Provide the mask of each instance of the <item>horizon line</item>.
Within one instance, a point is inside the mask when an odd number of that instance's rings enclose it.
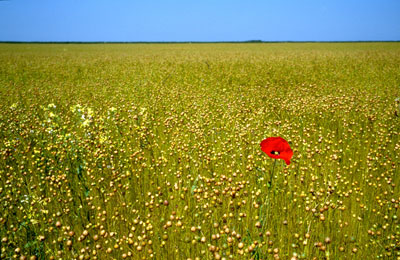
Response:
[[[244,41],[0,41],[0,43],[19,44],[27,44],[25,43],[34,44],[189,44],[193,43],[195,44],[199,43],[203,44],[212,43],[362,43],[385,42],[400,42],[400,40],[364,40],[342,41],[333,40],[331,41],[294,41],[290,40],[286,41],[274,41],[252,40],[248,40]]]

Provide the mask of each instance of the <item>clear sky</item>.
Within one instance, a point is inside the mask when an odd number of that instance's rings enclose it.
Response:
[[[239,41],[252,40],[275,41],[369,41],[400,40],[400,0],[242,0],[172,0],[168,1],[144,0],[139,1],[127,0],[0,0],[0,41]]]

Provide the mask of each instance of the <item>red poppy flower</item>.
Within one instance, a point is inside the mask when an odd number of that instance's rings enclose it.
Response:
[[[264,152],[270,157],[274,159],[281,159],[285,160],[285,161],[288,166],[293,155],[293,152],[290,146],[286,140],[280,137],[270,137],[266,139],[265,139],[260,143],[261,149]]]

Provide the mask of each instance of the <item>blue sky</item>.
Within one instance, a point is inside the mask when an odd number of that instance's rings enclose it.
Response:
[[[266,0],[262,1],[212,0],[138,1],[128,0],[9,0],[0,2],[0,41],[238,41],[253,40],[276,41],[365,41],[400,40],[400,0]]]

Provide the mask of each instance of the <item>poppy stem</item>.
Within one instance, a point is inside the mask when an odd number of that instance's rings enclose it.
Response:
[[[268,183],[269,183],[269,187],[271,187],[272,183],[272,181],[273,177],[276,164],[276,161],[278,160],[274,159],[274,162],[272,172],[270,176],[270,179]]]

